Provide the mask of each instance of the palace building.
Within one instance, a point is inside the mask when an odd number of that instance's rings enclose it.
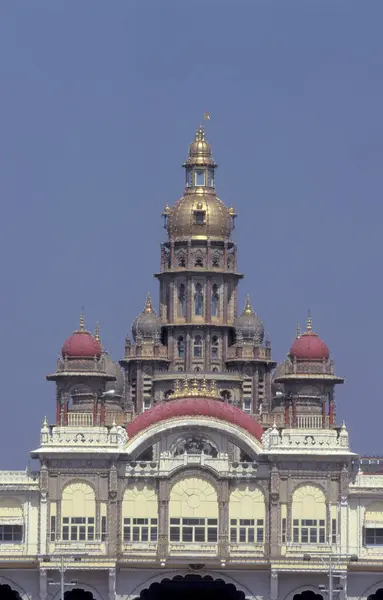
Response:
[[[337,419],[335,387],[344,381],[337,373],[328,347],[315,331],[310,316],[305,331],[298,332],[283,363],[276,363],[263,323],[247,298],[244,308],[238,306],[238,287],[243,275],[238,271],[237,246],[232,235],[237,214],[216,196],[216,164],[202,126],[191,143],[185,165],[185,188],[182,197],[162,212],[167,236],[161,247],[158,312],[149,296],[126,338],[121,358],[115,363],[102,344],[97,326],[93,334],[88,331],[82,314],[78,329],[65,341],[54,371],[47,376],[56,404],[55,423],[44,421],[32,457],[39,460],[39,471],[0,471],[0,600],[58,600],[64,590],[66,600],[256,600],[308,600],[383,599],[383,460],[362,458],[350,449],[347,427]]]

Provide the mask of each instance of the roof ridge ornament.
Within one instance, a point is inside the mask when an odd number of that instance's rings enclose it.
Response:
[[[145,306],[143,312],[143,313],[147,314],[154,313],[154,311],[151,297],[149,291],[146,298]]]
[[[247,315],[249,316],[255,314],[253,309],[251,305],[250,296],[251,295],[247,294],[244,308],[242,312],[242,315]]]
[[[86,331],[85,326],[84,307],[83,306],[80,313],[80,319],[78,332],[84,332]]]
[[[173,393],[168,396],[168,400],[173,400],[177,399],[194,397],[213,398],[221,401],[222,399],[216,386],[215,380],[211,380],[209,387],[205,377],[199,379],[195,376],[190,386],[188,376],[186,374],[185,376],[182,387],[178,378],[175,382],[175,389]]]

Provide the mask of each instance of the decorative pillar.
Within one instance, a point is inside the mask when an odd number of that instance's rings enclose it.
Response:
[[[210,323],[212,318],[212,310],[211,312],[212,304],[212,280],[210,276],[207,278],[206,287],[206,293],[205,312],[205,316],[206,322]]]
[[[109,600],[115,600],[116,594],[116,569],[114,568],[110,568],[109,571],[108,590],[108,594]]]
[[[142,373],[142,363],[141,361],[137,361],[136,372],[136,414],[138,414],[142,413],[143,409],[143,396]]]
[[[258,370],[259,369],[255,368],[253,373],[252,390],[252,412],[254,415],[257,414],[259,402],[259,375]]]
[[[333,398],[330,398],[329,405],[329,425],[331,428],[334,424],[334,403]]]
[[[174,241],[171,241],[170,244],[170,265],[172,269],[174,265]]]
[[[285,425],[286,427],[290,427],[290,404],[289,400],[286,400],[285,403]]]
[[[100,420],[100,424],[101,426],[105,426],[106,407],[106,403],[104,398],[101,403],[101,409]]]
[[[228,319],[228,282],[224,280],[223,287],[223,309],[222,313],[223,323],[227,325]]]
[[[61,419],[62,403],[61,392],[57,390],[56,395],[56,425],[59,426],[63,423],[61,423]]]
[[[293,403],[293,427],[297,427],[297,408],[296,401],[294,398]]]
[[[270,551],[270,557],[274,557],[279,556],[280,550],[279,551],[280,512],[279,508],[280,486],[280,476],[276,464],[274,464],[271,469],[270,486],[270,500],[269,504],[270,508],[268,530],[270,533],[269,547]]]
[[[109,478],[108,493],[109,499],[107,512],[108,551],[109,556],[116,557],[118,550],[118,532],[120,528],[118,526],[118,504],[117,500],[118,490],[118,477],[116,465],[112,463],[109,473]]]
[[[205,333],[204,346],[204,370],[207,371],[211,370],[211,364],[210,366],[211,358],[211,336],[210,331],[209,331]]]
[[[326,428],[326,401],[324,398],[322,401],[322,427],[323,429]]]
[[[226,560],[229,555],[229,529],[230,531],[229,522],[229,485],[227,480],[220,481],[219,496],[219,507],[218,530],[218,556],[222,562],[222,560]]]
[[[66,393],[64,399],[64,404],[63,417],[62,422],[63,420],[63,425],[68,425],[68,417],[69,399],[69,394]]]
[[[94,394],[93,414],[93,425],[97,425],[98,411],[98,393]]]
[[[270,600],[277,600],[278,598],[278,573],[275,569],[271,569],[270,576],[270,592],[269,596]]]
[[[48,585],[47,576],[47,570],[45,569],[40,569],[39,578],[39,594],[40,600],[46,600],[48,594],[48,590],[47,585]]]
[[[186,280],[186,295],[187,293],[186,302],[186,322],[191,322],[192,318],[192,299],[193,301],[192,294],[192,281],[190,276],[188,276]]]
[[[165,561],[168,555],[168,533],[169,511],[169,493],[167,481],[160,480],[159,485],[159,520],[158,535],[157,556],[160,561]]]
[[[185,372],[190,371],[191,367],[192,359],[192,352],[193,350],[192,345],[192,341],[191,336],[189,330],[188,330],[186,334],[186,344],[185,351],[186,355],[185,366]]]

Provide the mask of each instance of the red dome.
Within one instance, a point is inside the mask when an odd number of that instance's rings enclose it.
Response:
[[[310,331],[305,333],[296,339],[291,347],[290,352],[291,356],[301,360],[320,360],[329,358],[329,350],[326,344],[320,339],[316,333]]]
[[[228,422],[238,426],[245,430],[260,441],[263,433],[263,429],[261,425],[250,416],[238,408],[217,400],[201,398],[184,398],[186,399],[171,400],[160,404],[138,415],[132,422],[127,425],[127,431],[130,439],[140,432],[155,424],[172,418],[188,416],[201,416]]]
[[[78,330],[71,335],[65,342],[62,348],[62,356],[87,358],[101,357],[102,350],[100,342],[95,338],[86,330]]]

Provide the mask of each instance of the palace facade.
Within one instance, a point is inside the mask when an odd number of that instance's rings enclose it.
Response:
[[[383,593],[383,471],[380,459],[363,459],[351,450],[346,426],[337,421],[335,387],[344,381],[336,372],[327,344],[314,332],[310,316],[305,331],[298,331],[284,362],[276,364],[263,324],[248,298],[242,311],[237,308],[238,286],[242,276],[237,267],[237,246],[232,236],[237,214],[216,196],[215,180],[216,166],[202,126],[190,146],[185,168],[184,196],[162,212],[167,238],[161,247],[158,314],[148,296],[142,313],[135,319],[119,363],[113,361],[102,344],[98,327],[92,335],[86,328],[82,314],[79,327],[65,342],[54,372],[48,375],[56,401],[56,423],[43,422],[38,447],[30,454],[40,462],[39,472],[0,471],[0,600],[58,600],[63,588],[66,600],[174,600],[179,597],[207,600],[265,600],[380,599]]]

